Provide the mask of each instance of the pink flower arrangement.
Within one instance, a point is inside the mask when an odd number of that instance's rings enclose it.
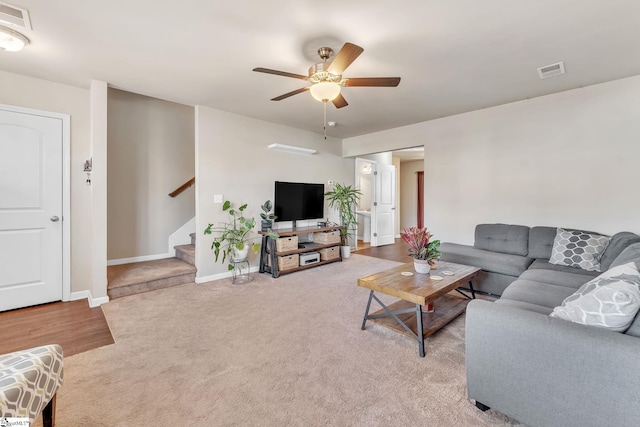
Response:
[[[404,228],[402,236],[403,241],[409,245],[409,249],[408,254],[415,259],[430,261],[437,260],[441,256],[441,252],[438,249],[440,245],[440,240],[430,240],[434,236],[425,228],[410,227],[408,228]]]

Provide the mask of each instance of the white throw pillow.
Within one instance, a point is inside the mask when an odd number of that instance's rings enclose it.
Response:
[[[566,298],[560,306],[554,308],[550,316],[577,323],[604,328],[618,332],[623,332],[629,328],[640,308],[640,274],[635,264],[631,262],[610,269],[585,284],[573,294]]]
[[[600,264],[600,260],[612,237],[595,234],[591,234],[576,230],[566,230],[558,227],[553,244],[551,257],[549,263],[558,265],[562,265],[576,267],[590,271],[601,271]]]

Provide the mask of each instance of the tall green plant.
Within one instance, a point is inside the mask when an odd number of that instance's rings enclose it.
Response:
[[[355,211],[359,199],[362,194],[361,191],[349,185],[343,185],[336,183],[334,189],[325,193],[330,206],[338,211],[342,227],[341,232],[342,245],[346,246],[350,237],[354,235],[354,228],[357,223],[357,219]]]

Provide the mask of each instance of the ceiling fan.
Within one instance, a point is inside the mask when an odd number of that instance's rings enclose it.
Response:
[[[309,81],[311,85],[287,93],[271,99],[273,101],[279,101],[308,90],[315,99],[324,103],[331,101],[337,109],[349,105],[341,93],[341,87],[397,87],[400,81],[400,77],[376,77],[354,78],[343,78],[342,74],[351,63],[365,50],[361,46],[346,42],[331,62],[326,62],[333,55],[333,49],[326,47],[320,47],[317,52],[323,62],[315,64],[309,68],[308,75],[297,74],[264,68],[254,68],[253,71],[289,77]]]

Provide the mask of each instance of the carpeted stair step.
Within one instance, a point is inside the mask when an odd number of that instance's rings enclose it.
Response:
[[[109,266],[107,270],[108,276],[108,281],[107,292],[110,299],[113,299],[140,293],[193,282],[195,281],[196,267],[177,258],[167,258],[158,260]]]
[[[174,247],[175,251],[176,258],[184,261],[192,265],[195,265],[195,244],[191,244],[189,245],[180,245]]]

